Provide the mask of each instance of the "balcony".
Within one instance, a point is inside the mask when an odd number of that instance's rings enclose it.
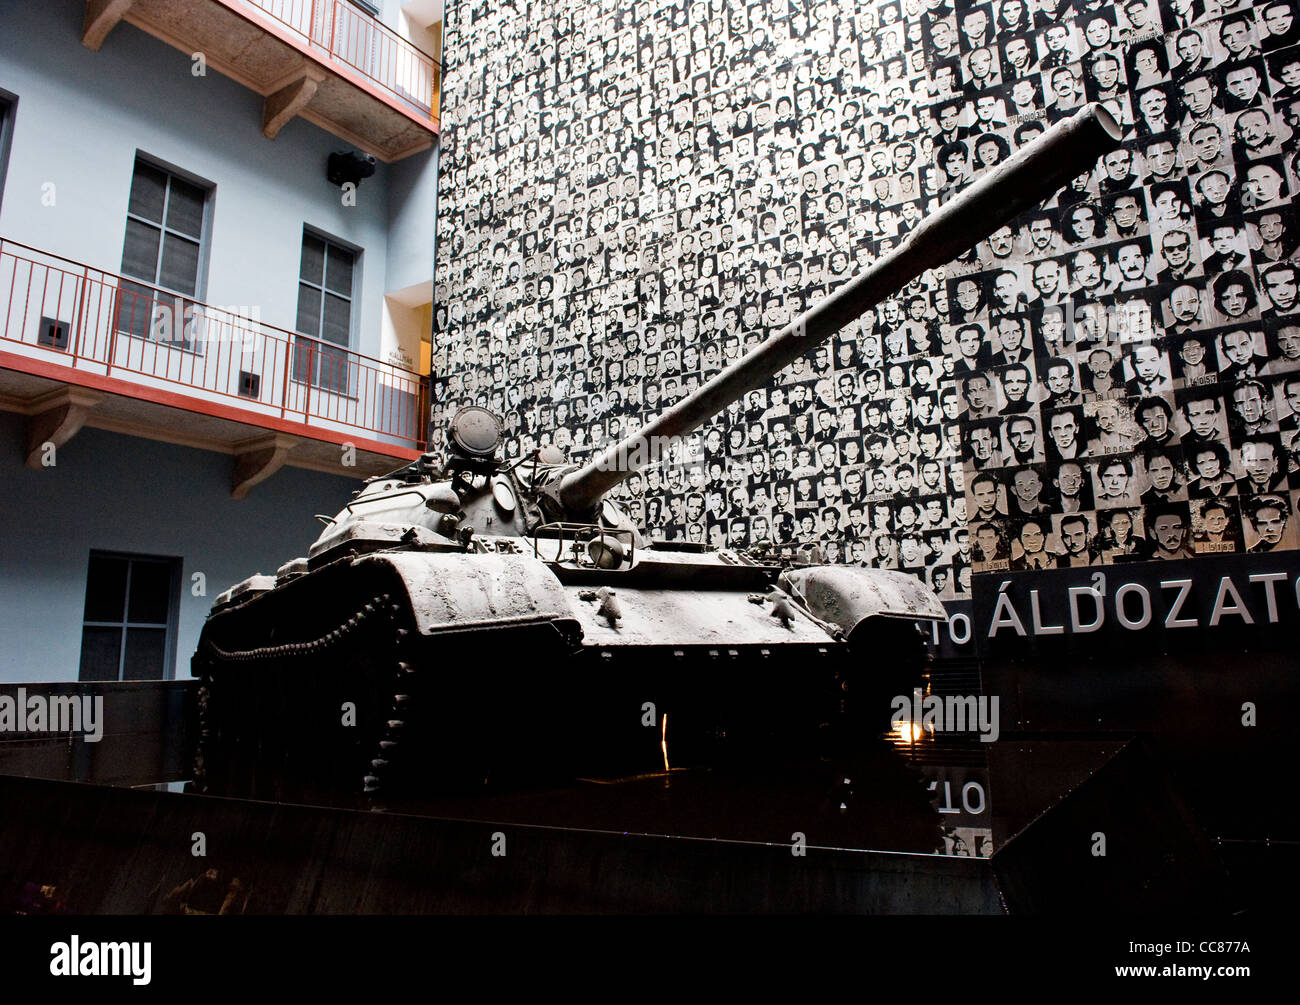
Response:
[[[201,53],[208,66],[265,96],[262,130],[271,139],[297,114],[388,163],[430,147],[438,131],[438,104],[441,70],[437,60],[345,0],[87,0],[82,42],[96,51],[122,19],[187,54]]]
[[[424,447],[428,399],[427,379],[410,370],[17,243],[0,239],[0,408],[29,415],[28,466],[39,469],[44,444],[62,445],[84,425],[229,453],[237,457],[231,491],[238,498],[284,464],[354,476],[384,473],[418,456]]]

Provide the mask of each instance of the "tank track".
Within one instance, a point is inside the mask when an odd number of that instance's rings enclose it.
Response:
[[[348,664],[364,650],[370,670],[364,683],[355,675],[344,691],[368,684],[371,693],[364,698],[378,710],[360,743],[368,752],[368,759],[351,778],[338,778],[342,790],[372,798],[379,797],[402,757],[403,739],[413,707],[414,666],[403,657],[411,632],[403,623],[403,609],[388,592],[371,596],[350,615],[310,639],[230,650],[205,637],[196,655],[194,671],[202,682],[198,691],[198,734],[193,775],[194,788],[200,792],[247,795],[264,792],[264,777],[274,779],[278,773],[272,762],[293,759],[287,742],[253,780],[250,793],[222,771],[233,758],[238,764],[238,754],[228,749],[246,738],[228,735],[227,718],[218,714],[224,693],[238,676],[247,685],[274,690],[278,680],[286,691],[293,689],[293,679],[320,675],[322,669]],[[387,673],[374,674],[374,662],[386,664]],[[265,742],[256,745],[260,755],[268,753]],[[211,769],[215,766],[222,777],[214,780]],[[228,699],[238,700],[235,692]]]

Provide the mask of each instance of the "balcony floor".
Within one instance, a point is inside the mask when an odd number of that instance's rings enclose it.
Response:
[[[291,30],[258,9],[229,0],[135,0],[123,16],[131,24],[188,54],[201,51],[210,67],[268,98],[307,76],[319,81],[311,98],[295,113],[384,161],[393,162],[430,146],[437,132],[436,121],[413,100],[407,108],[399,96],[384,93],[355,68],[330,58],[329,52],[296,37]]]
[[[298,437],[297,442],[284,461],[287,466],[358,478],[390,472],[418,455],[418,451],[393,448],[391,454],[356,446],[354,467],[342,465],[342,444],[312,437],[320,433],[290,422],[275,430],[263,425],[101,390],[103,399],[88,411],[85,426],[233,455],[239,454],[241,449],[276,432]],[[65,382],[0,366],[0,410],[28,414],[38,410],[43,399],[69,385]]]

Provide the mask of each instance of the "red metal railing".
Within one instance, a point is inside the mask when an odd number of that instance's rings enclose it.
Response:
[[[440,66],[434,58],[346,0],[242,0],[278,21],[307,45],[362,74],[386,93],[435,121],[438,117],[438,93]]]
[[[66,366],[68,382],[77,383],[79,373],[123,378],[148,388],[181,393],[194,399],[198,411],[204,401],[236,406],[255,425],[260,417],[283,419],[339,434],[353,434],[410,449],[422,449],[425,439],[427,383],[419,374],[327,342],[260,322],[253,309],[215,307],[11,241],[0,239],[0,348],[41,362]]]

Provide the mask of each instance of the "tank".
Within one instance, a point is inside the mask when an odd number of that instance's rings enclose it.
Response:
[[[243,581],[215,599],[191,665],[199,688],[199,742],[192,787],[201,792],[282,801],[393,802],[430,793],[474,791],[558,778],[607,778],[803,755],[827,757],[887,726],[890,696],[909,693],[924,669],[923,632],[946,612],[926,585],[904,572],[774,561],[762,554],[647,541],[607,494],[637,470],[671,457],[677,441],[925,271],[945,264],[1091,167],[1120,137],[1112,116],[1091,105],[1054,126],[998,168],[954,193],[899,246],[652,421],[579,467],[548,448],[509,464],[503,461],[501,422],[484,408],[464,407],[451,419],[446,449],[367,483],[300,559]]]

